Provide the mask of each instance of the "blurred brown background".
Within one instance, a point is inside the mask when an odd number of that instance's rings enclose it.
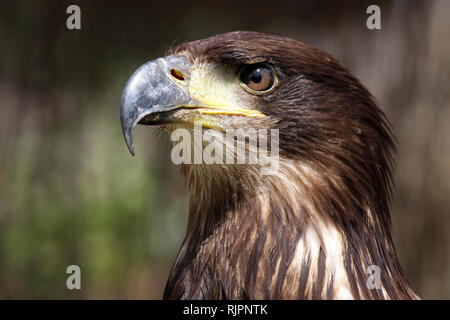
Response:
[[[0,6],[0,298],[160,298],[171,266],[184,235],[188,195],[177,169],[170,161],[168,139],[147,128],[138,128],[136,134],[136,158],[129,155],[122,137],[119,118],[120,95],[126,80],[138,66],[161,55],[175,42],[189,41],[232,30],[253,30],[289,36],[328,51],[348,66],[376,96],[392,122],[399,144],[396,175],[397,191],[393,205],[394,237],[403,267],[414,289],[423,298],[450,298],[450,35],[450,1],[278,1],[196,1],[125,2],[121,1],[74,1],[1,1]],[[80,265],[82,272],[82,290],[69,291],[66,287],[66,267],[72,264]],[[69,31],[66,27],[66,7],[75,3],[81,7],[81,31]],[[368,30],[366,9],[372,3],[381,7],[381,30]]]

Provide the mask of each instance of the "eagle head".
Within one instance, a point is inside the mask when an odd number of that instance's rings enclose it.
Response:
[[[166,56],[146,63],[133,74],[126,85],[121,98],[121,123],[127,145],[133,155],[133,128],[138,124],[159,126],[171,134],[181,128],[193,134],[196,126],[224,145],[234,144],[237,139],[244,137],[244,152],[264,151],[265,160],[277,157],[277,169],[263,175],[261,161],[253,163],[206,163],[194,160],[181,165],[191,193],[187,234],[173,268],[164,296],[168,298],[252,298],[275,299],[310,298],[314,299],[367,298],[383,299],[416,298],[401,271],[392,241],[389,207],[392,185],[391,169],[394,144],[389,124],[374,98],[343,64],[325,52],[289,38],[253,32],[232,32],[201,40],[182,44],[168,52]],[[255,145],[248,139],[250,132],[275,132],[278,139]],[[371,287],[368,283],[368,270],[376,270],[379,274],[378,282]],[[230,159],[235,161],[242,150],[235,148]],[[202,141],[199,147],[203,153],[207,147]],[[234,134],[231,140],[226,137],[231,130]]]

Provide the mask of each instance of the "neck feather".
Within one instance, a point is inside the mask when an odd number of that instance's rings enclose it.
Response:
[[[281,159],[278,175],[260,176],[258,169],[245,165],[224,166],[204,165],[186,166],[182,168],[191,189],[191,199],[187,234],[172,271],[164,296],[169,299],[188,298],[216,299],[220,298],[235,299],[402,299],[417,298],[406,281],[400,268],[391,237],[388,201],[376,199],[356,197],[338,174],[330,168],[320,168],[309,164]]]

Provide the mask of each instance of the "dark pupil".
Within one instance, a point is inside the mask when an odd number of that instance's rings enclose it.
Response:
[[[262,75],[260,70],[258,69],[254,71],[253,71],[250,76],[251,81],[254,83],[260,83],[262,79]]]

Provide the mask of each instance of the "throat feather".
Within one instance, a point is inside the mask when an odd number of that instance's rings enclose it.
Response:
[[[187,235],[173,268],[165,293],[164,298],[243,299],[348,299],[363,298],[394,299],[415,297],[399,269],[390,234],[368,203],[355,203],[347,207],[354,219],[347,219],[349,212],[339,212],[340,207],[333,198],[333,190],[345,190],[339,178],[331,173],[324,176],[319,174],[317,168],[286,160],[281,162],[278,175],[261,177],[251,168],[237,165],[227,171],[209,172],[213,167],[192,166],[183,168],[191,189],[191,201]],[[371,265],[380,265],[380,286],[374,289],[368,289],[366,269]],[[340,203],[353,197],[345,196]]]

